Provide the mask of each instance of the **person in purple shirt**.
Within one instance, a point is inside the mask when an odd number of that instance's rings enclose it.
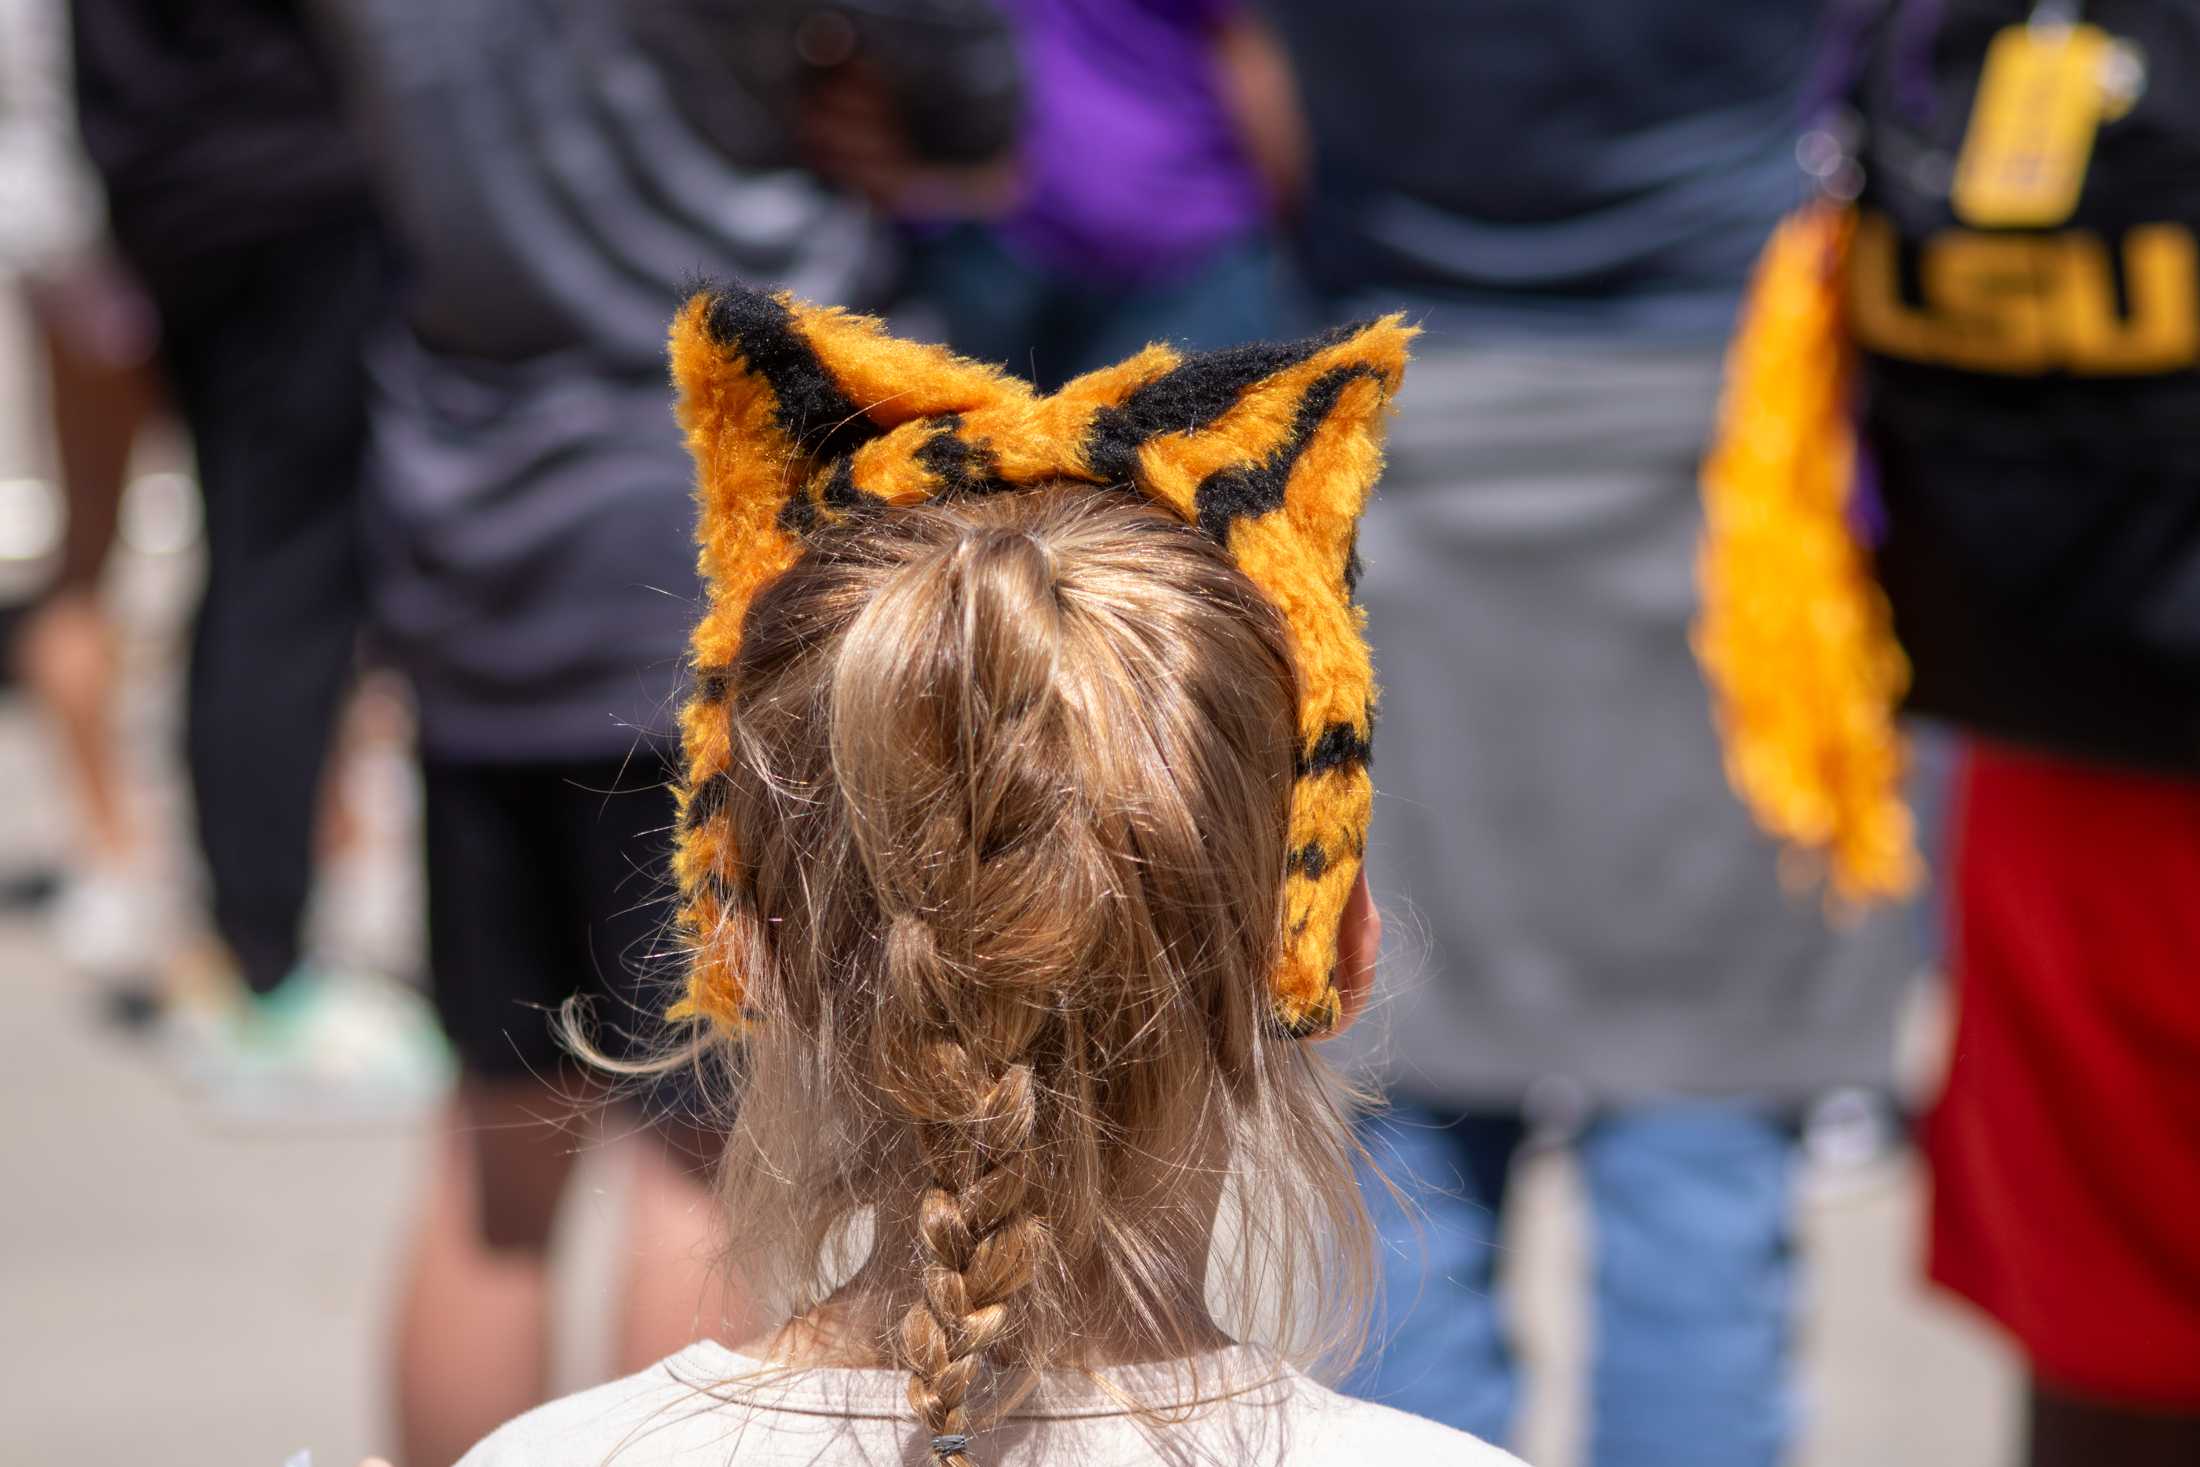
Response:
[[[1028,109],[1009,204],[993,218],[959,222],[917,242],[912,294],[939,313],[946,338],[958,350],[983,360],[1007,361],[1046,388],[1161,339],[1200,349],[1270,336],[1280,329],[1287,299],[1280,262],[1271,246],[1271,222],[1293,200],[1304,152],[1286,65],[1264,25],[1238,0],[1002,0],[1019,33]]]

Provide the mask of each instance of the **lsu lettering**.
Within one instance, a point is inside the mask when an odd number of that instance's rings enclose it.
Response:
[[[1931,235],[1906,254],[1891,221],[1881,213],[1861,213],[1849,254],[1847,291],[1851,328],[1860,345],[1882,355],[1936,365],[2007,375],[2131,376],[2163,374],[2200,367],[2200,244],[2184,223],[2151,223],[2126,230],[2116,252],[2095,232],[1985,233],[1955,228]],[[1905,263],[1914,275],[1914,293],[1905,283]]]

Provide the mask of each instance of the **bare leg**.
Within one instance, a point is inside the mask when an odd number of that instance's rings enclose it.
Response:
[[[128,455],[159,393],[152,368],[142,356],[102,352],[98,334],[82,329],[83,310],[69,311],[65,292],[32,293],[32,314],[39,328],[48,372],[50,415],[67,503],[67,524],[55,591],[24,628],[19,645],[20,671],[57,725],[83,821],[84,859],[97,866],[121,867],[134,855],[137,843],[112,732],[109,706],[116,681],[115,635],[98,600],[98,581],[113,538]]]
[[[462,1089],[453,1134],[440,1150],[403,1279],[397,1331],[396,1392],[404,1467],[446,1467],[496,1426],[547,1398],[552,1290],[547,1254],[551,1228],[577,1147],[567,1103],[543,1085],[468,1083]]]
[[[80,819],[80,843],[75,860],[82,867],[120,871],[130,863],[138,844],[123,785],[110,714],[110,702],[118,680],[114,631],[91,591],[70,589],[57,592],[40,605],[19,633],[17,663],[21,676],[55,726]]]

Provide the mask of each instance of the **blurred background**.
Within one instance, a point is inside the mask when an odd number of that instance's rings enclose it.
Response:
[[[592,995],[608,1036],[643,1036],[663,988],[661,862],[683,633],[696,608],[685,467],[660,360],[669,313],[697,276],[743,277],[866,310],[1052,385],[1160,339],[1213,348],[1399,308],[1426,328],[1361,554],[1386,700],[1372,873],[1391,931],[1379,1018],[1351,1057],[1408,1112],[1479,1149],[1436,1160],[1439,1237],[1473,1235],[1457,1301],[1390,1270],[1390,1314],[1435,1310],[1444,1329],[1401,1334],[1356,1389],[1496,1402],[1470,1424],[1542,1467],[1679,1460],[1612,1427],[1657,1379],[1613,1366],[1631,1267],[1717,1295],[1727,1248],[1768,1303],[1729,1327],[1750,1364],[1692,1431],[1754,1445],[1729,1461],[1994,1467],[2025,1459],[2027,1360],[1979,1311],[1925,1281],[1930,1187],[1914,1124],[1941,1096],[1956,1027],[1943,889],[1859,923],[1833,922],[1724,784],[1709,696],[1689,654],[1702,461],[1751,264],[1779,217],[1813,200],[1883,207],[1910,240],[1941,224],[1987,37],[2057,8],[2008,3],[1190,0],[0,0],[0,982],[7,986],[0,1240],[0,1460],[100,1463],[444,1462],[503,1414],[651,1358],[693,1326],[704,1225],[675,1102],[605,1112],[562,1059],[546,1015],[569,994]],[[1734,1152],[1655,1164],[1636,1130],[1680,1103],[1748,1117],[1763,1165]],[[1879,81],[1927,94],[1900,160],[1917,209],[1865,183]],[[1923,733],[1908,786],[1936,869],[1958,736]],[[1712,1218],[1664,1263],[1598,1249],[1665,1216]],[[2200,129],[2149,112],[2123,52],[2124,111],[2188,163]],[[1688,1355],[1693,1297],[1628,1336]],[[2172,321],[2161,352],[2117,380],[2189,378]],[[2173,25],[2152,32],[2157,73],[2200,45]]]

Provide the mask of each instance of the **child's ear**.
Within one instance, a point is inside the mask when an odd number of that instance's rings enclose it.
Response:
[[[1374,902],[1363,867],[1349,894],[1340,922],[1335,983],[1337,995],[1337,1018],[1328,1035],[1341,1034],[1350,1028],[1365,1011],[1373,991],[1380,951],[1383,925],[1381,915]]]

